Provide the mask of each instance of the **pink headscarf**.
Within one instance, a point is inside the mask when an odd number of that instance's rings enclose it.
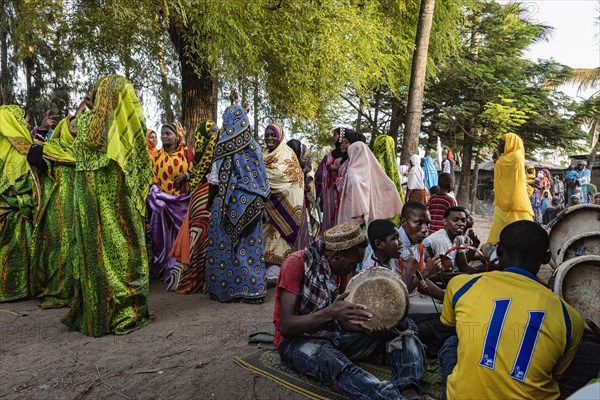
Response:
[[[346,179],[341,197],[337,223],[339,224],[348,221],[362,219],[365,223],[377,219],[391,219],[402,212],[402,204],[397,189],[393,182],[385,173],[371,151],[365,143],[358,141],[349,146],[348,150],[349,164]]]

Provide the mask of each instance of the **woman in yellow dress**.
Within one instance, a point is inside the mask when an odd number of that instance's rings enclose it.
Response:
[[[487,243],[497,243],[501,232],[505,226],[513,222],[521,220],[533,220],[534,214],[527,191],[527,185],[525,171],[525,153],[523,141],[520,137],[513,133],[509,133],[502,136],[498,146],[499,157],[494,166],[494,216]]]

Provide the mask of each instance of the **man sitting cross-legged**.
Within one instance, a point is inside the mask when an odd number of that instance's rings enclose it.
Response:
[[[583,320],[578,313],[555,294],[539,283],[536,276],[542,264],[547,263],[550,259],[548,234],[542,227],[531,221],[522,220],[510,224],[501,231],[498,253],[502,270],[472,275],[458,275],[451,280],[447,287],[441,320],[446,325],[456,327],[457,335],[448,338],[439,353],[443,376],[447,378],[447,398],[452,399],[462,398],[555,399],[560,395],[557,380],[565,371],[572,361],[583,334]]]
[[[274,343],[284,363],[299,372],[321,380],[327,381],[353,399],[391,399],[418,398],[419,384],[424,372],[424,358],[421,345],[416,335],[416,327],[412,321],[404,319],[397,328],[402,331],[400,336],[389,331],[368,333],[359,323],[372,319],[372,315],[365,306],[344,301],[348,294],[344,292],[349,279],[364,256],[367,241],[359,226],[349,222],[335,226],[324,233],[324,239],[309,245],[306,249],[290,254],[282,265],[276,291],[276,301],[274,315],[275,334]],[[382,381],[354,364],[353,361],[368,360],[384,355],[388,349],[393,373],[392,382]]]

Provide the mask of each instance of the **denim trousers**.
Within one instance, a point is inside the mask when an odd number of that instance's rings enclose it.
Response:
[[[320,380],[327,381],[353,399],[402,399],[401,390],[413,389],[419,392],[419,384],[424,372],[424,353],[420,342],[417,337],[417,328],[413,321],[405,318],[396,329],[403,331],[412,331],[413,335],[402,335],[402,349],[393,349],[388,355],[392,368],[392,382],[381,381],[376,377],[354,364],[353,361],[362,361],[385,353],[387,343],[397,335],[372,335],[360,332],[341,332],[334,338],[286,338],[280,345],[278,350],[283,362],[294,370]]]
[[[444,343],[440,349],[438,353],[438,357],[440,364],[442,376],[442,380],[444,388],[443,393],[441,400],[446,400],[446,389],[447,379],[449,375],[451,375],[454,368],[457,363],[458,336],[450,336]]]

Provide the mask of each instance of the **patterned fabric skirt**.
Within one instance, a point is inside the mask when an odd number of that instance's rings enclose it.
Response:
[[[150,262],[152,275],[162,279],[166,282],[169,282],[176,260],[170,254],[179,231],[187,214],[190,198],[190,194],[174,195],[168,194],[160,190],[157,185],[152,185],[149,191],[147,201],[148,206],[151,210],[150,230],[151,232],[153,256]]]
[[[407,200],[407,202],[414,201],[418,202],[424,205],[427,205],[428,200],[429,196],[427,189],[414,189],[416,190],[412,190]]]
[[[144,222],[142,217],[129,196],[123,172],[112,160],[107,167],[91,171],[79,171],[75,172],[74,194],[75,214],[74,229],[79,249],[73,265],[74,295],[70,310],[62,319],[63,323],[89,336],[98,337],[109,333],[126,334],[150,322],[147,301],[149,286],[149,270],[146,252]]]
[[[174,268],[168,290],[174,291],[178,294],[207,293],[206,272],[206,256],[208,248],[208,234],[210,223],[210,212],[205,208],[208,200],[209,183],[205,180],[192,194],[188,214],[180,230],[170,255],[177,260]]]
[[[219,212],[215,211],[220,209],[220,200],[216,199],[211,214],[209,233],[209,242],[207,258],[208,291],[213,299],[223,302],[238,301],[261,304],[266,294],[265,268],[264,261],[264,241],[261,221],[262,215],[254,225],[247,227],[239,241],[235,246],[224,231],[219,227]]]
[[[31,245],[31,263],[30,290],[31,294],[42,308],[55,308],[68,306],[73,294],[73,280],[72,265],[74,257],[79,251],[79,247],[73,238],[74,205],[73,201],[75,168],[70,166],[54,164],[48,174],[41,177],[41,207],[37,217]]]
[[[31,240],[33,228],[32,222],[34,210],[34,202],[32,194],[32,178],[27,175],[17,181],[14,185],[3,192],[0,197],[0,302],[18,299],[27,297],[29,293],[29,245]]]

